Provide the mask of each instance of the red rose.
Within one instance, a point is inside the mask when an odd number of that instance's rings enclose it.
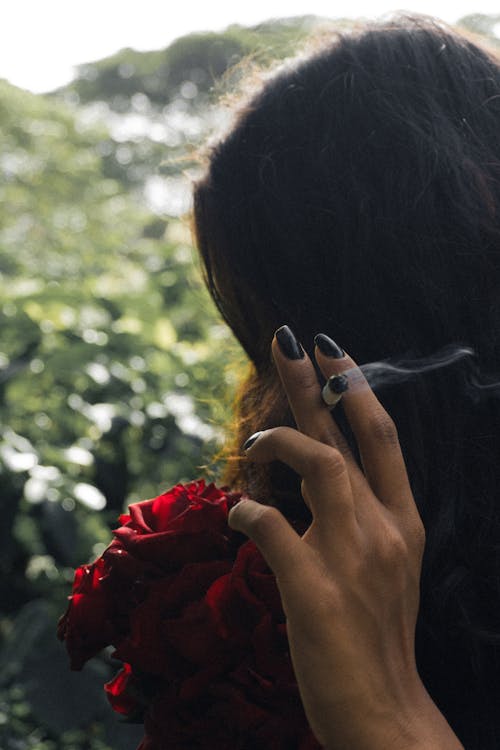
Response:
[[[200,481],[178,485],[159,497],[130,506],[130,513],[120,517],[121,527],[114,532],[115,539],[97,561],[78,569],[69,606],[59,625],[59,636],[66,641],[73,669],[80,669],[85,661],[109,644],[115,647],[115,655],[125,666],[104,688],[115,711],[130,716],[143,710],[146,734],[140,750],[173,750],[190,747],[236,750],[258,747],[264,750],[316,750],[319,746],[311,733],[303,711],[289,655],[285,619],[275,579],[255,545],[227,526],[228,511],[241,497]]]
[[[68,609],[58,623],[58,637],[66,642],[72,669],[80,670],[86,661],[110,644],[118,648],[123,642],[125,654],[132,641],[144,652],[147,667],[161,657],[160,651],[151,658],[152,650],[140,635],[142,614],[141,603],[150,598],[150,611],[154,609],[155,589],[161,589],[163,601],[167,599],[173,616],[186,604],[202,596],[214,579],[230,569],[237,538],[227,525],[227,513],[240,497],[239,493],[228,493],[199,480],[186,485],[178,485],[159,497],[129,506],[130,515],[120,516],[122,526],[114,532],[115,538],[100,558],[90,565],[84,565],[77,570]],[[211,559],[217,562],[213,569],[207,564]],[[147,606],[145,614],[146,622],[149,617]]]
[[[67,649],[71,659],[71,669],[80,670],[85,662],[108,645],[113,637],[114,630],[112,622],[112,604],[107,595],[102,583],[107,571],[105,561],[100,557],[94,564],[82,566],[76,570],[70,606],[58,623],[58,638],[66,640]]]
[[[207,632],[205,628],[206,617],[195,619],[194,628],[189,621],[191,610],[201,601],[212,582],[231,570],[231,560],[216,560],[211,562],[186,564],[175,576],[171,575],[150,582],[143,601],[131,611],[129,619],[129,631],[126,637],[118,644],[115,657],[134,664],[136,668],[151,674],[177,675],[180,668],[178,655],[174,651],[182,652],[177,646],[173,647],[169,640],[169,626],[171,622],[181,622],[187,627],[183,634],[183,640],[189,647],[207,652],[213,644],[207,642]]]
[[[140,684],[133,673],[132,668],[129,664],[125,663],[123,667],[115,676],[111,681],[107,682],[104,686],[108,699],[115,712],[128,716],[132,715],[143,709],[137,695],[140,690]]]
[[[144,718],[145,736],[138,750],[183,750],[194,747],[204,750],[254,750],[320,750],[320,746],[307,724],[297,690],[280,701],[262,705],[259,699],[263,695],[259,692],[258,700],[249,700],[248,691],[253,676],[243,666],[240,684],[225,680],[213,685],[208,694],[208,698],[187,702],[180,701],[174,690],[169,689],[154,698]]]
[[[130,515],[120,516],[121,527],[113,533],[127,552],[135,557],[152,563],[156,563],[166,570],[176,569],[183,564],[229,557],[227,516],[230,508],[240,498],[239,494],[228,494],[211,484],[206,486],[203,479],[186,485],[177,485],[166,493],[154,499],[141,502],[130,506]]]
[[[179,618],[165,621],[162,631],[173,654],[185,660],[183,668],[178,668],[174,679],[168,681],[164,692],[159,691],[145,715],[146,737],[140,750],[160,750],[167,746],[173,750],[191,745],[209,750],[214,747],[238,749],[253,747],[279,749],[316,750],[320,747],[310,732],[302,707],[289,654],[285,620],[275,579],[253,542],[241,545],[231,571],[215,580],[202,600],[187,607]]]

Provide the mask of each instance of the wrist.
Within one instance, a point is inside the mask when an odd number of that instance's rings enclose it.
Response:
[[[464,750],[463,746],[419,679],[414,682],[404,703],[384,710],[378,710],[372,714],[372,721],[365,712],[360,725],[360,716],[357,717],[357,729],[351,737],[344,736],[341,740],[337,728],[332,727],[331,739],[322,746],[327,750]]]
[[[400,744],[395,743],[393,747],[387,746],[388,750],[464,750],[463,746],[446,719],[440,711],[421,682],[420,693],[408,717],[405,731]],[[407,745],[403,744],[403,740],[407,741]]]
[[[465,750],[444,716],[439,710],[422,683],[420,682],[419,690],[408,709],[395,719],[392,729],[388,727],[380,745],[372,745],[371,750],[425,750]]]

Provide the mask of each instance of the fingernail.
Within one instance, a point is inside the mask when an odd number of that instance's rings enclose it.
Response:
[[[291,329],[286,325],[284,325],[275,332],[275,336],[278,342],[281,351],[288,359],[295,360],[304,358],[304,351],[301,345],[297,340]]]
[[[345,354],[344,350],[336,344],[336,342],[325,334],[320,333],[314,338],[314,342],[319,349],[325,356],[332,357],[338,359],[343,358]]]
[[[249,437],[245,442],[242,447],[242,450],[245,451],[249,449],[256,441],[259,438],[263,431],[258,431]]]

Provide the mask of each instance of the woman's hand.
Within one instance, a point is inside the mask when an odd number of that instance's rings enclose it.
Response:
[[[363,469],[359,467],[325,403],[313,366],[286,326],[273,339],[273,355],[300,432],[283,426],[262,432],[248,445],[248,459],[256,462],[283,461],[302,477],[302,494],[314,517],[307,532],[300,538],[277,509],[244,499],[230,513],[229,524],[254,540],[276,576],[287,621],[291,656],[307,718],[319,741],[330,750],[454,750],[463,748],[424,688],[417,671],[414,652],[414,636],[419,604],[419,581],[426,534],[411,492],[394,424],[377,399],[354,362],[327,337],[316,337],[327,356],[316,347],[315,357],[325,377],[348,371],[349,388],[343,396],[343,407],[359,448]]]

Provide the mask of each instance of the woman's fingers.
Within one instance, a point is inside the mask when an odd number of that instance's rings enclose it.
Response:
[[[302,570],[307,561],[303,558],[307,551],[299,536],[277,509],[261,504],[249,499],[243,499],[231,509],[228,519],[229,527],[242,532],[255,542],[269,566],[280,581],[287,581],[290,577],[297,578],[293,571]]]
[[[320,610],[329,600],[318,598],[318,585],[327,588],[329,595],[335,586],[331,581],[331,572],[325,565],[324,559],[320,552],[301,538],[277,509],[261,504],[249,499],[243,499],[231,509],[228,519],[229,526],[245,534],[256,544],[265,560],[275,575],[286,617],[296,619],[297,605],[306,615],[308,624],[318,624],[319,617],[314,617],[314,609]],[[320,628],[323,623],[319,622]]]
[[[298,429],[305,434],[325,444],[336,447],[343,455],[353,473],[360,472],[342,433],[332,418],[328,409],[321,397],[321,389],[314,366],[309,358],[295,338],[292,332],[288,326],[282,326],[276,333],[272,343],[272,352],[276,366],[285,390]]]
[[[273,356],[299,430],[306,435],[314,438],[315,452],[319,457],[318,446],[333,447],[342,454],[344,468],[354,495],[358,519],[365,513],[368,518],[379,500],[392,511],[398,509],[412,518],[418,515],[411,491],[395,425],[374,394],[361,371],[353,360],[327,336],[319,335],[316,339],[316,360],[325,377],[342,373],[346,375],[349,387],[342,397],[344,410],[357,442],[364,470],[364,474],[358,466],[330,410],[324,403],[321,396],[321,389],[314,366],[287,326],[283,326],[276,333],[272,343]],[[306,482],[308,503],[316,504],[311,484],[302,471],[296,469]],[[275,458],[295,467],[288,460],[277,455]],[[366,493],[367,481],[373,493]],[[256,455],[252,451],[252,460],[259,460]],[[311,508],[316,516],[319,508]]]
[[[407,510],[415,507],[409,483],[405,464],[394,423],[374,394],[362,372],[347,354],[341,359],[328,356],[316,345],[315,357],[325,377],[342,373],[347,377],[349,386],[342,398],[343,408],[357,441],[366,477],[375,495],[389,508],[396,510]],[[328,337],[322,336],[322,349],[326,351],[325,341]]]
[[[314,519],[326,530],[333,526],[337,529],[342,528],[344,535],[349,536],[357,526],[350,475],[345,459],[337,449],[320,442],[296,430],[286,427],[277,427],[259,433],[258,437],[247,450],[248,459],[257,462],[269,462],[275,460],[285,463],[301,476],[310,502]]]

